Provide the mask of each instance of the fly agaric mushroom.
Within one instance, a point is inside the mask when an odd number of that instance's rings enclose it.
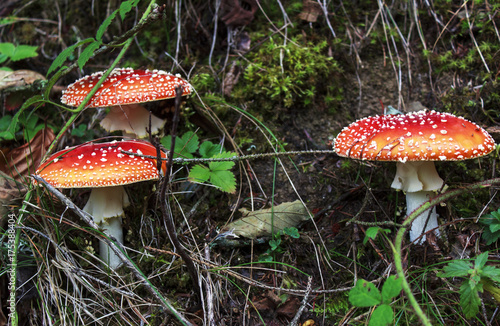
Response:
[[[92,188],[91,195],[83,210],[93,216],[95,223],[101,226],[107,235],[113,235],[119,243],[123,243],[123,235],[121,223],[124,213],[123,208],[129,204],[129,200],[123,186],[129,184],[149,180],[157,180],[159,176],[156,160],[134,155],[124,154],[122,150],[143,155],[156,156],[156,148],[148,142],[136,140],[126,140],[103,143],[89,143],[65,149],[54,154],[49,158],[37,169],[36,174],[44,179],[56,188]],[[100,254],[102,259],[113,269],[117,268],[121,263],[118,257],[108,246],[105,242],[100,241]],[[162,173],[166,167],[166,163],[162,163]],[[162,158],[167,156],[162,152]]]
[[[110,107],[110,112],[100,123],[102,127],[108,131],[122,130],[126,133],[136,135],[140,138],[148,136],[146,130],[149,126],[149,111],[139,104],[142,103],[172,98],[176,96],[175,87],[182,86],[182,96],[191,94],[191,85],[177,75],[173,75],[161,70],[140,70],[129,68],[115,68],[87,104],[87,108]],[[105,72],[97,72],[91,75],[86,76],[76,81],[63,91],[61,103],[75,107],[81,104],[83,100]],[[151,134],[157,133],[163,126],[165,122],[152,114],[151,119]]]
[[[431,198],[434,192],[440,189],[444,183],[435,169],[434,161],[452,161],[469,159],[479,157],[489,153],[494,149],[495,145],[493,138],[483,129],[477,125],[460,117],[447,113],[423,110],[402,115],[385,115],[365,118],[357,121],[342,130],[335,140],[334,148],[338,155],[346,157],[364,160],[397,161],[397,172],[391,187],[406,191],[407,216],[413,211]],[[413,241],[427,231],[438,227],[437,215],[434,207],[424,230],[429,213],[424,212],[413,221],[410,232],[410,240]],[[421,238],[420,243],[425,242],[425,235]]]

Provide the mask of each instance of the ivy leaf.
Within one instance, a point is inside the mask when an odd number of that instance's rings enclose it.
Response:
[[[378,306],[373,312],[368,325],[371,326],[385,326],[390,325],[393,323],[394,319],[394,314],[393,310],[390,306],[386,304],[381,304],[383,305]]]
[[[81,52],[81,53],[77,61],[79,68],[79,69],[83,69],[84,66],[87,62],[92,56],[96,50],[100,47],[102,43],[99,41],[95,41],[91,43]]]
[[[381,303],[382,296],[380,292],[373,283],[367,281],[362,279],[359,279],[356,284],[355,287],[350,290],[349,295],[349,300],[351,304],[357,307],[370,307]]]
[[[381,294],[382,296],[382,302],[389,304],[392,300],[393,298],[397,297],[400,293],[402,289],[402,279],[397,278],[393,275],[390,275],[385,282],[382,288]]]

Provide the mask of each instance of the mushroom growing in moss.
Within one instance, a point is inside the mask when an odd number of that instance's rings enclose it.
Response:
[[[338,155],[362,160],[393,161],[397,162],[397,171],[391,187],[405,191],[407,204],[407,215],[427,201],[443,186],[444,182],[439,176],[435,168],[434,161],[454,161],[475,158],[485,155],[493,151],[495,144],[493,138],[481,127],[461,117],[457,117],[448,113],[441,113],[434,111],[423,110],[402,115],[385,115],[365,118],[355,122],[342,130],[335,140],[334,148]],[[437,215],[434,207],[427,222],[428,212],[424,212],[413,221],[410,232],[410,240],[414,241],[423,234],[438,227]],[[424,234],[419,243],[424,242],[426,238]]]
[[[156,148],[148,142],[136,140],[126,140],[103,143],[88,143],[63,150],[54,154],[49,158],[37,169],[36,174],[44,179],[56,188],[92,188],[91,195],[83,210],[93,216],[95,223],[102,227],[107,235],[112,235],[118,242],[123,243],[123,233],[121,224],[124,213],[124,208],[130,203],[123,186],[129,184],[149,180],[155,180],[159,178],[159,174],[156,160],[134,155],[125,154],[121,151],[133,152],[142,155],[156,156]],[[110,268],[115,269],[121,265],[121,261],[105,242],[100,241],[100,256],[108,264]],[[164,162],[162,167],[163,173],[166,167]],[[162,151],[162,158],[167,157]]]

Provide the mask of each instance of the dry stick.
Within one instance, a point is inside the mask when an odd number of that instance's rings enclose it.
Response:
[[[307,302],[309,295],[311,291],[312,282],[312,278],[313,277],[309,276],[306,291],[306,293],[303,298],[302,303],[299,309],[296,314],[292,320],[290,324],[292,326],[296,326],[300,317],[302,314],[307,304]]]
[[[161,296],[158,291],[132,262],[128,258],[124,253],[125,251],[124,246],[112,236],[101,237],[100,241],[104,241],[116,254],[127,268],[132,271],[136,278],[140,280],[141,282],[156,299],[160,301],[161,305],[167,310],[173,313],[179,320],[179,321],[185,325],[192,325],[187,319],[177,311],[175,309],[169,301]],[[99,226],[93,220],[92,216],[77,207],[74,203],[41,177],[36,175],[32,175],[32,178],[40,184],[41,182],[49,192],[57,197],[66,207],[70,209],[90,226],[96,230],[99,230]]]
[[[170,206],[167,201],[167,194],[166,196],[167,188],[171,185],[170,180],[176,137],[177,126],[179,121],[181,97],[182,97],[182,87],[178,85],[175,89],[176,93],[175,102],[175,110],[172,123],[171,132],[171,148],[168,154],[168,158],[166,164],[166,169],[165,173],[158,196],[164,221],[168,235],[175,249],[186,265],[195,287],[199,289],[200,300],[203,298],[199,282],[197,270],[191,258],[182,246],[177,236],[174,223],[173,216]],[[159,145],[157,145],[157,157],[153,157],[160,162],[161,160]]]

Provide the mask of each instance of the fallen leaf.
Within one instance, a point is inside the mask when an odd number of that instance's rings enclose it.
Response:
[[[32,84],[36,80],[45,80],[44,76],[37,72],[29,70],[19,70],[15,71],[0,71],[0,90],[8,89],[9,88],[26,86]]]
[[[32,139],[31,141],[17,148],[9,150],[0,149],[0,171],[2,171],[16,180],[20,180],[22,177],[26,176],[35,171],[40,163],[42,158],[45,154],[49,146],[55,138],[53,131],[49,128],[44,128],[37,133]]]
[[[274,232],[283,231],[284,228],[291,227],[296,227],[300,222],[308,220],[310,218],[308,212],[301,202],[297,200],[298,201],[284,203],[268,209],[264,209],[257,211],[249,211],[245,209],[240,210],[244,217],[230,223],[220,231],[225,232],[229,232],[233,235],[240,236],[251,239],[266,236],[270,236],[274,230]]]
[[[303,3],[303,7],[302,11],[298,16],[299,18],[308,22],[316,22],[319,15],[323,13],[322,7],[321,6],[318,2],[309,0],[304,0]]]

